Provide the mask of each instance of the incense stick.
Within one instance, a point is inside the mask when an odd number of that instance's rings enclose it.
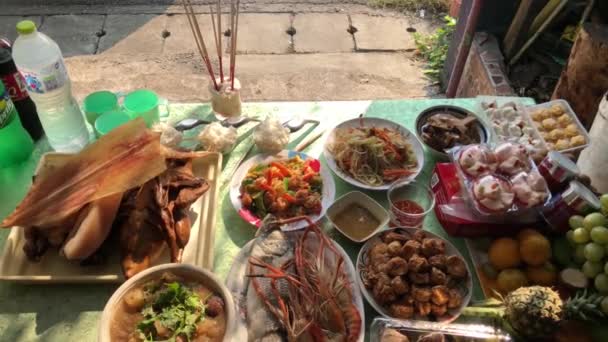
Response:
[[[236,61],[236,49],[238,34],[238,24],[239,14],[240,0],[236,0],[236,12],[234,22],[234,27],[232,36],[231,53],[231,61],[232,59],[230,74],[231,89],[234,90],[235,67]]]
[[[206,66],[209,75],[213,83],[215,89],[219,92],[219,88],[217,83],[215,77],[203,36],[202,36],[196,15],[189,0],[182,0],[182,1],[190,27],[194,36],[199,52]]]
[[[219,62],[220,76],[222,83],[224,82],[223,65],[222,59],[223,59],[222,33],[222,21],[221,0],[217,0],[218,26],[217,34],[219,43],[218,58]]]
[[[216,50],[218,56],[220,75],[220,83],[223,83],[223,73],[221,59],[222,55],[221,50],[219,43],[218,36],[218,31],[221,32],[220,28],[218,26],[217,30],[216,27],[213,7],[210,3],[209,7],[212,25],[215,44]],[[218,23],[221,23],[221,13],[222,12],[218,11]],[[218,3],[219,5],[219,0]]]

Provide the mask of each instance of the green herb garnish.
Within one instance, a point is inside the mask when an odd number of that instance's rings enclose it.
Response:
[[[205,307],[204,302],[199,295],[187,287],[177,282],[172,282],[163,285],[153,293],[151,293],[151,299],[142,310],[143,319],[137,326],[137,330],[141,338],[145,341],[157,341],[160,337],[154,322],[156,322],[169,331],[168,336],[163,336],[161,340],[171,341],[175,341],[179,335],[190,341],[196,330],[197,323],[204,319],[205,313]]]

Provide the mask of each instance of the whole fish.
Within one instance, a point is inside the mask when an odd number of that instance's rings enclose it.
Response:
[[[276,316],[268,307],[259,293],[270,294],[272,290],[270,280],[266,278],[251,277],[249,283],[246,296],[247,310],[247,322],[249,341],[262,342],[280,342],[287,341],[286,333]],[[281,230],[279,224],[273,224],[274,217],[269,216],[264,221],[260,229],[259,235],[253,243],[249,260],[258,260],[280,268],[293,259],[294,241]],[[282,298],[289,298],[288,285],[286,280],[278,280],[275,285]],[[267,272],[264,268],[250,264],[248,273],[250,276]],[[274,300],[267,296],[267,300]]]

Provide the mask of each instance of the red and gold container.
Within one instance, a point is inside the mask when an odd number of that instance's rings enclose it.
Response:
[[[571,181],[566,189],[561,193],[554,196],[551,200],[541,211],[541,215],[553,230],[559,233],[565,233],[570,229],[568,221],[571,216],[576,215],[585,215],[592,211],[596,211],[600,209],[600,202],[598,197],[590,190],[581,183],[577,181]]]
[[[570,180],[574,179],[577,174],[579,174],[579,170],[576,164],[571,160],[562,154],[556,151],[550,151],[540,164],[537,166],[540,173],[545,179],[549,188],[552,193],[557,193],[567,188]]]

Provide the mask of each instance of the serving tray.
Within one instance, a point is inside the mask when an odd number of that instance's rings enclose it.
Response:
[[[55,248],[49,249],[39,262],[35,263],[29,261],[23,251],[25,241],[23,228],[13,227],[5,243],[0,259],[0,280],[28,283],[119,283],[124,281],[120,264],[118,248],[103,265],[95,266],[80,266],[78,262],[71,262],[60,256]],[[195,176],[205,178],[209,183],[210,187],[208,191],[191,206],[190,212],[192,224],[190,239],[184,250],[182,263],[197,265],[210,270],[213,266],[214,231],[218,204],[219,183],[222,161],[222,154],[215,153],[193,159],[193,171]],[[48,153],[43,155],[35,172],[36,175],[52,171],[63,164],[68,154]],[[153,265],[161,264],[169,262],[169,254],[166,247],[163,253]]]

